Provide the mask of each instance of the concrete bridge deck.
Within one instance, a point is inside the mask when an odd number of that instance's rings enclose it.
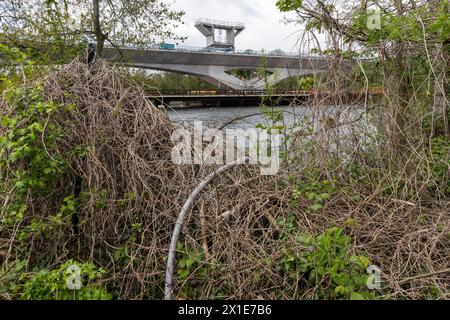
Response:
[[[228,73],[234,70],[247,70],[255,72],[262,67],[269,75],[267,79],[269,83],[275,83],[291,76],[313,75],[327,71],[330,62],[328,58],[317,56],[281,56],[238,53],[234,52],[228,53],[218,51],[212,52],[207,50],[191,51],[172,49],[148,48],[144,49],[128,47],[119,48],[105,47],[104,56],[108,59],[119,62],[131,67],[141,68],[180,73],[195,76],[217,86],[221,89],[248,90],[263,90],[266,84],[265,80],[256,74],[253,79],[241,79]]]

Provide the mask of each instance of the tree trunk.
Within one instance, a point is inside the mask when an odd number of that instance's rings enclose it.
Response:
[[[448,115],[450,107],[448,99],[446,96],[446,78],[447,70],[450,65],[449,60],[449,55],[445,52],[443,43],[437,43],[433,49],[430,63],[434,69],[433,75],[435,76],[434,83],[433,110],[437,123],[437,130],[432,134],[443,134],[450,139],[450,124]],[[432,14],[437,14],[439,5],[443,0],[427,0]]]
[[[407,109],[407,91],[403,72],[407,67],[404,63],[404,45],[402,42],[395,44],[393,61],[387,63],[384,68],[383,72],[385,96],[383,99],[386,132],[388,141],[388,152],[391,160],[395,163],[402,163],[402,158],[405,154],[406,139],[405,132]]]
[[[100,18],[100,0],[93,0],[93,22],[94,32],[96,39],[96,52],[99,57],[101,57],[103,53],[104,44],[106,39],[106,37],[104,33],[103,33],[101,29]]]
[[[434,52],[434,57],[436,62],[435,66],[435,70],[434,93],[434,100],[433,111],[435,112],[439,127],[442,127],[442,132],[446,137],[450,138],[450,126],[448,114],[449,110],[449,102],[446,96],[446,71],[449,66],[449,59],[445,55],[442,45],[436,45]]]

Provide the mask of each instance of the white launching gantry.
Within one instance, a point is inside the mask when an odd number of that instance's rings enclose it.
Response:
[[[206,47],[215,50],[213,49],[228,51],[234,51],[235,45],[235,38],[245,29],[245,25],[243,23],[239,23],[220,21],[213,20],[207,19],[197,19],[195,22],[195,26],[206,38]]]

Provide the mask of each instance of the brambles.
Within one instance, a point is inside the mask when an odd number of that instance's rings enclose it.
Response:
[[[126,254],[132,256],[137,269],[144,268],[156,269],[164,252],[159,252],[148,267],[138,262],[148,254],[153,257],[153,252],[141,251],[141,241],[162,241],[155,248],[164,247],[169,235],[171,217],[165,210],[174,206],[173,199],[183,195],[179,188],[184,183],[183,170],[170,169],[171,131],[173,127],[165,114],[154,107],[146,100],[143,91],[130,86],[122,73],[108,67],[102,60],[90,68],[81,60],[66,66],[38,81],[9,88],[0,104],[0,110],[2,119],[0,159],[1,193],[0,261],[5,267],[10,265],[12,258],[29,261],[27,268],[32,269],[77,257],[76,251],[81,255],[81,261],[86,260],[86,252],[95,252],[97,260],[106,265],[116,256],[119,272],[137,272],[128,269],[128,264],[114,248],[128,247]],[[142,232],[154,232],[167,235],[158,237],[141,237]],[[10,239],[11,249],[2,239]],[[91,81],[97,86],[86,86]],[[106,242],[108,250],[103,248]],[[159,215],[164,218],[154,219]]]
[[[448,297],[448,274],[443,273],[421,278],[413,277],[448,268],[450,223],[446,217],[449,199],[443,193],[440,201],[432,193],[427,200],[418,191],[411,199],[399,188],[384,192],[395,176],[397,185],[408,186],[408,192],[435,186],[440,192],[445,181],[446,141],[436,140],[433,153],[437,184],[422,177],[431,177],[426,164],[433,155],[420,149],[423,162],[411,157],[414,170],[389,166],[384,154],[385,139],[363,123],[356,123],[350,107],[336,115],[324,109],[321,99],[312,99],[308,117],[318,120],[297,124],[300,129],[286,145],[286,161],[279,174],[271,177],[260,176],[260,168],[244,165],[218,178],[204,189],[187,217],[178,248],[174,296],[181,299],[344,299],[379,298],[376,291],[369,291],[364,282],[369,276],[365,269],[369,263],[381,267],[383,278],[383,298],[412,299],[431,297],[439,299]],[[19,153],[20,159],[10,159],[11,151],[22,143],[2,151],[1,158],[9,164],[0,168],[2,188],[0,198],[3,211],[14,198],[26,204],[22,219],[0,222],[0,294],[7,299],[20,297],[23,293],[22,272],[34,277],[23,298],[54,297],[55,291],[41,283],[51,283],[60,288],[64,284],[55,279],[66,275],[59,264],[70,260],[96,264],[92,290],[79,297],[104,298],[104,287],[116,299],[157,299],[163,297],[165,259],[176,218],[185,200],[199,182],[213,170],[213,166],[175,165],[169,160],[173,145],[170,137],[174,127],[165,114],[146,101],[144,91],[128,82],[126,73],[99,60],[88,67],[81,58],[43,78],[38,90],[29,82],[20,101],[37,101],[28,105],[40,105],[42,109],[10,126],[1,126],[2,136],[14,143],[32,141],[33,153]],[[27,183],[28,191],[23,199],[12,186],[21,177],[44,179],[44,183]],[[15,103],[1,100],[1,114],[14,119]],[[335,125],[320,125],[320,118],[334,116]],[[32,172],[47,168],[56,169],[40,176]],[[15,170],[23,170],[27,175],[15,176]],[[276,121],[279,115],[271,112],[269,118]],[[16,133],[12,139],[5,135],[9,130]],[[38,292],[37,285],[47,288],[45,292]],[[98,278],[98,267],[106,271]],[[20,134],[27,137],[19,141]]]

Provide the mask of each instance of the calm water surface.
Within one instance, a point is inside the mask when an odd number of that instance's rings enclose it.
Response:
[[[265,124],[269,124],[268,120],[262,115],[259,107],[219,107],[215,108],[186,108],[172,109],[168,110],[168,114],[171,120],[178,123],[183,123],[192,124],[196,121],[202,121],[204,127],[215,128],[219,128],[233,120],[242,117],[244,118],[235,121],[226,126],[227,129],[241,129],[254,128],[258,123]],[[287,125],[292,125],[299,122],[302,117],[307,113],[307,108],[299,106],[295,107],[284,106],[286,107],[273,107],[274,110],[284,110],[284,123]]]

